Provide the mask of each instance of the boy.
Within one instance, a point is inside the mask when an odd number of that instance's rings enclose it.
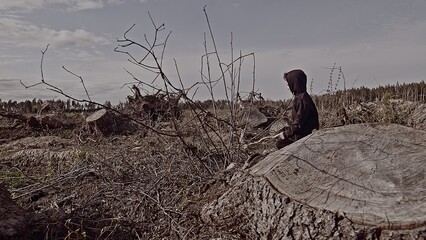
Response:
[[[276,143],[276,147],[280,149],[312,133],[313,129],[319,129],[319,125],[318,114],[316,107],[312,99],[306,90],[307,78],[306,74],[302,70],[296,69],[298,70],[293,70],[284,74],[284,80],[286,80],[290,90],[294,96],[293,104],[292,109],[292,121],[289,128],[279,134],[279,138]]]

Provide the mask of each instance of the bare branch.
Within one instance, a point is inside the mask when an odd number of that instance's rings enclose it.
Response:
[[[39,82],[31,85],[26,85],[21,81],[23,80],[20,80],[20,84],[24,86],[26,89],[34,87],[38,85],[43,84],[43,82]]]
[[[64,67],[66,66],[62,66],[63,69],[69,73],[80,79],[80,80],[85,91],[86,95],[90,102],[91,101],[92,101],[86,87],[84,83],[84,81],[82,77],[72,72],[66,68]]]
[[[49,45],[50,44],[47,44],[45,49],[46,50],[42,51],[41,50],[42,56],[40,64],[41,80],[41,82],[44,82],[44,77],[43,68],[44,56],[48,49]]]
[[[42,84],[47,86],[47,89],[51,91],[55,92],[69,99],[76,101],[76,102],[93,104],[93,105],[108,109],[122,116],[127,119],[132,121],[158,134],[173,137],[177,137],[177,135],[173,132],[164,131],[160,131],[141,121],[137,119],[131,117],[115,109],[100,103],[93,101],[89,99],[80,99],[76,98],[69,94],[68,94],[58,87],[45,81],[44,76],[43,65],[44,57],[47,51],[49,45],[48,44],[46,48],[43,52],[42,50],[41,65],[40,63],[41,68],[41,72],[42,78],[41,82],[31,85],[27,86],[22,83],[22,85],[23,85],[29,88],[35,86]],[[65,68],[64,67],[65,70],[74,75],[80,77],[80,76],[69,71]],[[81,80],[83,80],[82,77]]]
[[[221,63],[221,60],[219,55],[218,52],[214,36],[210,23],[206,9],[206,6],[204,6],[204,9],[203,9],[207,23],[210,34],[210,37],[212,41],[215,54],[218,62]],[[228,101],[229,104],[229,97],[227,89],[226,79],[225,77],[225,73],[221,65],[219,64],[219,67],[220,69],[225,91],[224,91],[226,98]],[[231,108],[230,104],[229,107]]]

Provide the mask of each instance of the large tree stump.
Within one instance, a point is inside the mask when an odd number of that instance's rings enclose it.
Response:
[[[247,173],[238,173],[230,183],[230,189],[217,199],[204,206],[201,212],[201,217],[204,222],[222,232],[226,232],[235,235],[235,239],[257,239],[261,240],[278,239],[361,239],[426,239],[426,226],[410,230],[388,230],[375,226],[363,225],[351,222],[344,214],[321,209],[316,209],[301,203],[288,196],[277,191],[268,180],[262,177],[255,177]]]
[[[240,233],[249,239],[311,238],[316,239],[340,238],[347,239],[373,239],[382,236],[383,239],[426,239],[426,132],[393,124],[386,125],[370,124],[359,124],[320,130],[282,149],[271,154],[251,168],[238,179],[230,190],[218,199],[203,208],[202,217],[205,221],[219,228],[227,228]]]

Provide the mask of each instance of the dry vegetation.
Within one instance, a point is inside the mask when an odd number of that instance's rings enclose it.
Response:
[[[42,81],[32,85],[23,85],[29,88],[41,84],[69,99],[65,102],[52,100],[49,107],[41,101],[0,102],[0,186],[5,185],[11,193],[11,198],[23,208],[17,215],[20,232],[9,232],[9,236],[32,239],[237,239],[245,237],[244,232],[229,230],[217,230],[202,221],[200,217],[201,208],[225,191],[234,173],[240,171],[247,160],[274,150],[272,139],[245,149],[244,144],[255,141],[269,134],[269,130],[264,125],[275,119],[289,118],[290,101],[265,101],[253,90],[242,100],[240,94],[241,64],[255,58],[253,54],[239,55],[226,64],[222,61],[216,48],[210,26],[210,41],[205,40],[205,54],[202,58],[201,81],[188,88],[184,87],[181,80],[176,83],[171,82],[163,71],[162,65],[164,49],[169,35],[159,38],[165,25],[157,26],[153,23],[155,30],[153,38],[141,44],[127,37],[130,28],[118,42],[117,52],[128,56],[129,61],[154,75],[154,81],[148,83],[140,80],[131,73],[133,94],[126,102],[113,107],[109,102],[102,104],[91,101],[89,94],[86,99],[77,99],[44,79],[42,66],[47,47],[42,53],[41,69]],[[391,122],[426,129],[425,83],[391,86],[375,89],[359,89],[339,91],[333,81],[327,94],[313,97],[320,112],[321,127],[327,127],[364,122]],[[114,125],[130,124],[131,128],[99,135],[84,120],[98,108],[106,109],[114,118]],[[74,121],[75,125],[54,127],[43,123],[41,116],[59,113]],[[205,87],[211,95],[211,100],[203,102],[195,101],[189,93],[199,87]],[[247,113],[247,107],[255,105],[263,114],[259,119]],[[217,100],[214,94],[219,85],[224,89],[226,100]],[[141,49],[144,53],[140,56],[135,56],[128,50],[133,47]],[[219,79],[213,79],[211,70],[214,64],[220,75]],[[35,125],[30,124],[31,116],[39,122]],[[84,80],[64,67],[66,71],[78,77],[84,85]],[[3,197],[5,188],[0,188]],[[137,89],[145,90],[143,95]],[[337,79],[344,79],[342,74]]]
[[[235,146],[235,150],[223,148],[221,141],[229,141],[225,135],[221,136],[217,132],[229,130],[226,124],[222,128],[212,125],[210,130],[203,131],[203,127],[190,110],[184,110],[181,118],[174,123],[170,121],[157,122],[156,129],[163,131],[173,128],[173,124],[187,126],[180,132],[180,137],[166,136],[141,128],[131,134],[113,134],[108,137],[98,136],[85,131],[84,123],[73,129],[37,129],[31,128],[23,122],[1,117],[1,142],[0,181],[8,186],[14,200],[26,210],[28,222],[26,230],[31,232],[32,239],[160,239],[164,238],[179,239],[210,239],[216,237],[227,239],[240,239],[243,233],[222,231],[218,231],[203,223],[199,215],[203,205],[216,198],[227,189],[227,185],[234,173],[239,171],[247,158],[255,152],[260,153],[265,150],[273,150],[273,142],[260,144],[248,150]],[[389,99],[377,102],[355,103],[347,106],[330,104],[333,108],[321,107],[320,112],[323,127],[362,122],[393,122],[425,129],[426,108],[424,103]],[[284,112],[283,102],[269,102],[258,105],[260,109],[274,109],[278,116]],[[245,128],[247,138],[269,134],[260,129]],[[328,101],[332,96],[337,99],[338,95],[317,96],[317,105],[321,105],[320,101]],[[214,145],[200,140],[199,136],[207,133]],[[209,125],[208,114],[203,124]]]

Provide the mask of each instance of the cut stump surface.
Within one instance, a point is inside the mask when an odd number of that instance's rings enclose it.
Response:
[[[282,149],[271,154],[250,169],[252,175],[265,177],[277,191],[288,196],[297,201],[315,208],[327,210],[343,214],[354,223],[376,226],[386,229],[412,229],[426,225],[426,132],[394,124],[385,125],[373,124],[355,124],[341,127],[322,129]]]

